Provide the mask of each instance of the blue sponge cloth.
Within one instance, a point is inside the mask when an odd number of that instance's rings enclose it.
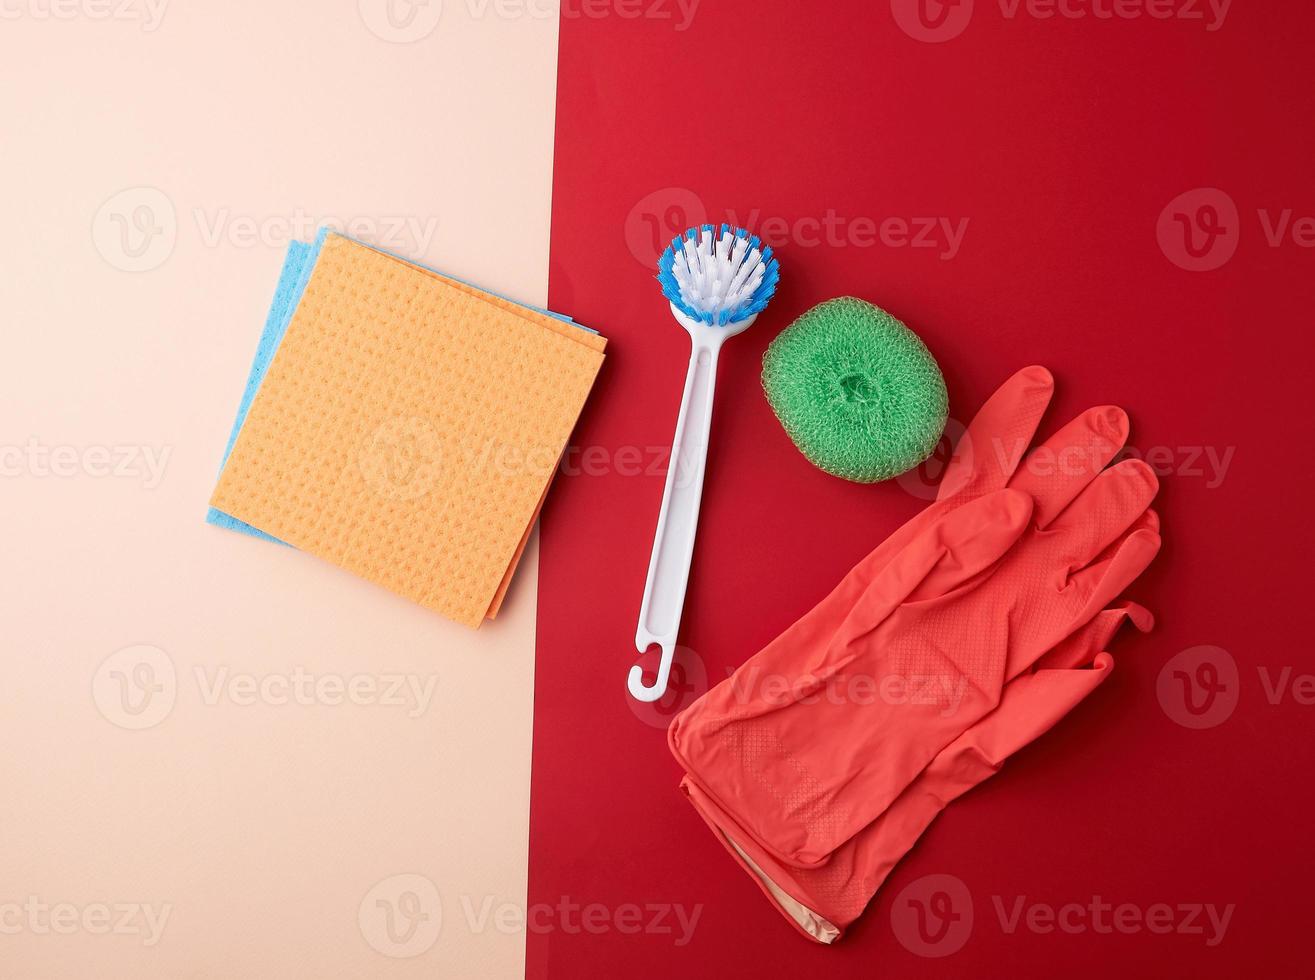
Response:
[[[224,454],[224,463],[228,459],[251,405],[290,321],[313,264],[312,257],[318,250],[319,241],[314,246],[293,240],[289,245],[271,307],[259,340],[258,346]],[[264,532],[211,507],[206,518],[208,523],[278,543],[284,543]]]

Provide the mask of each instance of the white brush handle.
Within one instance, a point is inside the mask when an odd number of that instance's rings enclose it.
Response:
[[[727,333],[709,329],[691,329],[692,351],[657,528],[636,636],[636,648],[642,653],[655,643],[661,646],[662,656],[654,686],[644,686],[641,666],[633,665],[627,683],[632,696],[643,703],[659,701],[667,689],[687,587],[702,497],[719,351]]]

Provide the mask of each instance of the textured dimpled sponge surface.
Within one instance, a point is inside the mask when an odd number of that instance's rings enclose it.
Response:
[[[604,339],[579,327],[467,286],[340,236],[329,234],[282,342],[255,397],[213,494],[212,507],[473,628],[496,612],[557,465],[603,360]]]
[[[827,473],[860,483],[873,483],[899,475],[922,462],[935,450],[948,418],[948,396],[940,368],[920,338],[896,318],[872,304],[851,296],[826,301],[803,315],[772,342],[764,355],[763,384],[769,403],[791,439],[807,459]]]

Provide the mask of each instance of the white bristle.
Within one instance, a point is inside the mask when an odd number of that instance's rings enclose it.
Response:
[[[687,239],[683,241],[681,251],[676,254],[673,270],[683,301],[695,310],[715,316],[738,307],[747,302],[762,283],[766,270],[761,251],[750,247],[749,240],[726,232],[715,241],[711,232],[701,230],[697,242]]]

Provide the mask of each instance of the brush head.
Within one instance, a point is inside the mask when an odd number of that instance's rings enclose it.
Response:
[[[872,304],[851,296],[825,302],[808,312],[774,339],[765,353],[762,380],[771,407],[802,454],[823,471],[858,483],[871,483],[897,476],[922,462],[935,450],[947,422],[948,402],[946,387],[937,363],[920,338],[896,318]]]
[[[659,279],[665,296],[676,310],[691,320],[713,326],[734,326],[750,320],[763,310],[774,294],[779,281],[779,265],[771,250],[748,232],[723,223],[719,228],[710,224],[691,230],[673,240],[659,261]]]

